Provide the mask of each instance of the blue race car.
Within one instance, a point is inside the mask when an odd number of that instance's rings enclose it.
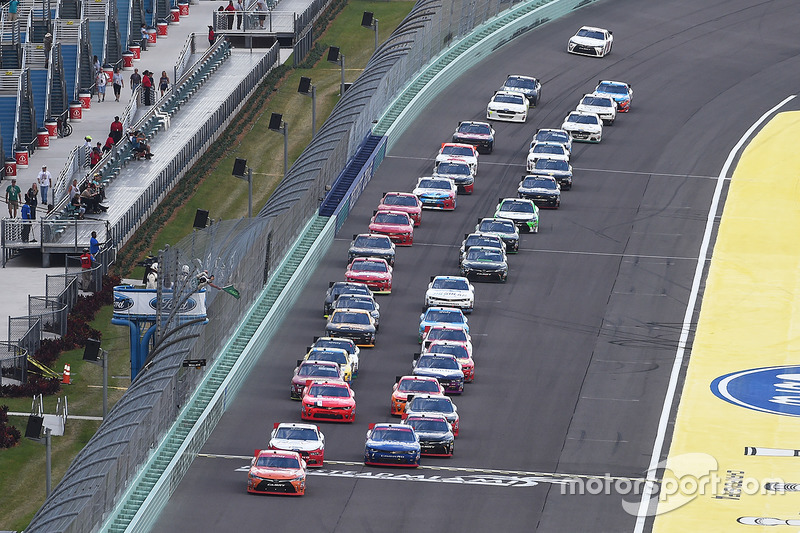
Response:
[[[385,423],[370,424],[366,437],[364,460],[366,465],[389,465],[411,467],[418,467],[420,463],[421,449],[419,439],[412,427],[408,425]]]
[[[617,104],[617,111],[622,113],[629,112],[632,100],[633,92],[631,85],[624,82],[603,80],[599,80],[598,84],[593,93],[605,96],[609,96],[614,99]]]
[[[461,327],[469,333],[469,328],[467,323],[467,319],[460,309],[449,307],[429,307],[425,312],[420,315],[420,322],[418,340],[421,344],[425,332],[432,327],[438,325]]]

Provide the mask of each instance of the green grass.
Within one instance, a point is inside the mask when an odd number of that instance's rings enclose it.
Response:
[[[269,99],[259,115],[240,135],[236,144],[211,168],[192,196],[151,239],[151,254],[169,244],[173,244],[191,233],[196,209],[208,209],[213,219],[236,219],[247,215],[247,183],[232,176],[231,171],[235,157],[245,158],[254,172],[253,195],[253,211],[256,215],[283,177],[283,136],[267,129],[271,112],[280,112],[289,126],[289,162],[293,162],[311,140],[311,98],[297,93],[300,76],[310,77],[316,87],[317,127],[321,126],[339,99],[340,67],[325,61],[324,57],[312,68],[292,71]],[[14,448],[0,451],[0,530],[23,530],[45,500],[45,445],[24,439]],[[357,78],[374,50],[374,31],[360,26],[363,11],[371,11],[379,21],[379,40],[383,42],[414,6],[413,1],[370,2],[355,0],[348,4],[318,41],[326,46],[338,46],[345,57],[345,80],[350,83]],[[72,384],[63,386],[58,398],[66,395],[71,415],[102,416],[102,367],[82,361],[83,349],[63,353],[54,371],[61,372],[65,363],[71,364]],[[126,388],[130,383],[130,357],[128,328],[110,325],[112,306],[107,306],[99,312],[91,326],[102,332],[102,347],[110,352],[108,405],[110,409],[124,392],[110,387]],[[52,437],[52,487],[57,485],[75,456],[88,442],[99,426],[100,422],[69,420],[63,437]],[[9,411],[28,413],[31,407],[31,398],[1,398],[0,405],[9,405]],[[24,433],[27,417],[10,417],[9,422]],[[44,412],[55,413],[56,395],[44,399]],[[143,273],[140,267],[123,273],[124,277],[141,279]]]

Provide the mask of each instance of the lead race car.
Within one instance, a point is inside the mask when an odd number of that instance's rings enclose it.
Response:
[[[583,26],[569,40],[567,48],[568,53],[597,57],[601,58],[610,53],[613,45],[613,35],[609,30],[601,28],[589,26]]]
[[[301,496],[305,494],[306,474],[306,465],[299,453],[293,451],[275,450],[256,450],[248,472],[247,492],[259,494],[285,494]]]

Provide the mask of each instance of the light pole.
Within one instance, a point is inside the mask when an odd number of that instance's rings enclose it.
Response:
[[[286,177],[288,170],[288,123],[282,120],[282,114],[276,113],[272,113],[268,127],[268,129],[276,132],[283,133],[284,139],[284,177]]]
[[[312,100],[312,138],[316,132],[316,96],[315,91],[316,87],[311,83],[311,79],[307,77],[301,77],[298,89],[298,93],[306,96],[310,96]]]
[[[248,218],[252,218],[252,168],[246,166],[247,161],[246,159],[236,158],[234,164],[232,175],[248,182]]]
[[[340,51],[339,47],[330,46],[327,61],[337,64],[341,65],[341,74],[340,93],[340,97],[343,96],[345,89],[345,56]]]
[[[83,356],[83,360],[95,364],[101,365],[103,370],[103,396],[102,401],[103,415],[103,419],[107,418],[108,408],[108,352],[100,347],[100,340],[88,338],[86,342],[85,350]]]
[[[378,40],[378,19],[374,18],[374,14],[372,12],[364,11],[363,13],[361,25],[364,27],[370,28],[374,30],[375,50],[377,51],[379,43]]]

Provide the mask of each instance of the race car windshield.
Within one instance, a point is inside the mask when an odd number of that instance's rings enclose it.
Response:
[[[569,140],[569,136],[564,132],[559,132],[547,131],[537,133],[534,141],[545,142],[550,142],[567,143]]]
[[[539,153],[556,154],[560,155],[564,154],[564,150],[561,146],[557,145],[542,144],[538,144],[533,147],[532,152],[535,153]]]
[[[468,290],[469,288],[468,281],[460,279],[444,278],[435,278],[432,285],[432,289],[459,290]]]
[[[321,339],[315,342],[314,347],[325,348],[335,348],[342,349],[346,351],[351,354],[355,353],[355,346],[353,342],[347,339]]]
[[[424,392],[437,393],[440,391],[438,383],[433,381],[411,379],[407,379],[401,381],[397,389],[401,392]]]
[[[583,124],[598,124],[598,120],[597,117],[591,115],[575,114],[571,114],[568,118],[568,122],[578,123]]]
[[[331,318],[331,323],[340,324],[344,323],[353,324],[366,325],[370,324],[369,314],[364,313],[336,311]]]
[[[345,387],[318,385],[312,385],[308,391],[307,396],[316,398],[321,397],[327,397],[346,398],[350,397],[350,391]]]
[[[349,298],[345,297],[340,297],[335,304],[335,308],[340,309],[361,309],[369,311],[374,310],[375,307],[374,302],[366,299]]]
[[[258,458],[256,465],[260,467],[296,469],[300,468],[300,465],[297,459],[293,457],[271,456],[262,456]]]
[[[453,311],[439,310],[435,310],[429,309],[425,316],[425,321],[436,322],[447,322],[462,323],[463,321],[461,313]]]
[[[494,250],[481,249],[471,248],[468,252],[466,258],[467,261],[490,262],[502,262],[502,255],[498,251]]]
[[[361,248],[384,249],[391,249],[391,240],[387,237],[373,237],[375,236],[364,237],[358,236],[355,241],[353,246]]]
[[[465,246],[467,248],[474,246],[480,246],[501,247],[500,239],[496,237],[486,236],[470,236],[467,240]]]
[[[289,428],[286,427],[280,428],[276,431],[274,438],[278,439],[295,440],[311,440],[315,441],[318,440],[317,432],[310,428]]]
[[[535,80],[531,79],[512,77],[507,79],[504,85],[507,87],[529,89],[533,90],[536,86]]]
[[[472,149],[468,147],[458,146],[447,146],[442,149],[441,154],[445,155],[464,156],[473,157],[474,153]]]
[[[601,107],[614,107],[612,102],[609,98],[593,97],[588,96],[583,98],[582,103],[583,105]]]
[[[463,345],[454,345],[434,344],[428,349],[428,353],[448,354],[456,357],[457,358],[468,358],[468,353],[466,349]]]
[[[501,211],[509,212],[522,213],[530,213],[534,212],[533,205],[527,202],[504,202],[501,208]]]
[[[412,207],[417,205],[418,200],[414,196],[396,195],[387,195],[384,199],[382,203],[386,205],[404,206],[408,206]]]
[[[421,180],[418,186],[419,188],[430,189],[440,189],[450,191],[451,189],[450,182],[442,180],[435,180],[431,179],[429,180]]]
[[[592,30],[582,29],[576,34],[578,35],[576,36],[602,40],[604,39],[604,34],[601,32]]]
[[[461,163],[441,162],[437,167],[437,173],[444,174],[469,175],[471,172],[469,166],[466,164]]]
[[[621,85],[607,84],[600,84],[597,89],[597,91],[606,92],[606,93],[622,95],[627,95],[628,91],[626,87]]]
[[[380,212],[375,215],[374,222],[380,224],[409,225],[408,215],[399,213],[392,213]]]
[[[329,377],[338,378],[339,374],[338,369],[330,366],[322,365],[302,365],[298,372],[298,376],[309,377]]]
[[[331,291],[332,296],[335,298],[342,294],[348,293],[363,294],[369,294],[369,289],[364,286],[358,286],[350,284],[341,284],[343,285],[334,286]]]
[[[382,441],[409,442],[415,442],[415,437],[413,432],[409,430],[395,429],[374,429],[370,437],[371,440]]]
[[[381,262],[371,261],[357,261],[353,263],[352,268],[353,271],[371,272],[388,272],[388,268],[386,264]]]
[[[447,421],[443,419],[431,419],[411,418],[413,419],[408,419],[406,423],[415,429],[415,431],[424,432],[448,432],[449,429]]]
[[[480,226],[479,230],[485,232],[508,233],[514,233],[514,228],[512,223],[503,222],[501,221],[492,220],[490,221],[483,221]]]
[[[566,161],[562,161],[550,159],[538,159],[535,165],[535,169],[546,170],[553,170],[566,171],[570,168]]]
[[[522,186],[525,188],[542,188],[555,190],[557,187],[556,183],[554,179],[538,178],[529,178],[524,179]]]
[[[424,411],[432,411],[446,413],[450,413],[454,412],[453,406],[448,398],[443,397],[441,398],[414,398],[408,407],[409,410],[421,412]]]
[[[458,328],[432,328],[428,333],[426,339],[427,341],[440,340],[445,340],[466,342],[468,340],[466,332],[462,329]]]
[[[496,103],[507,103],[519,105],[523,105],[523,99],[520,95],[499,94],[494,97],[493,100]]]
[[[418,368],[440,369],[459,370],[461,365],[455,360],[448,357],[438,357],[430,356],[428,357],[422,356],[417,363]]]
[[[325,361],[334,362],[341,365],[347,364],[347,358],[345,354],[339,351],[312,351],[308,358],[309,361]]]
[[[458,132],[466,134],[489,135],[492,133],[488,125],[472,124],[464,124],[459,127]]]

